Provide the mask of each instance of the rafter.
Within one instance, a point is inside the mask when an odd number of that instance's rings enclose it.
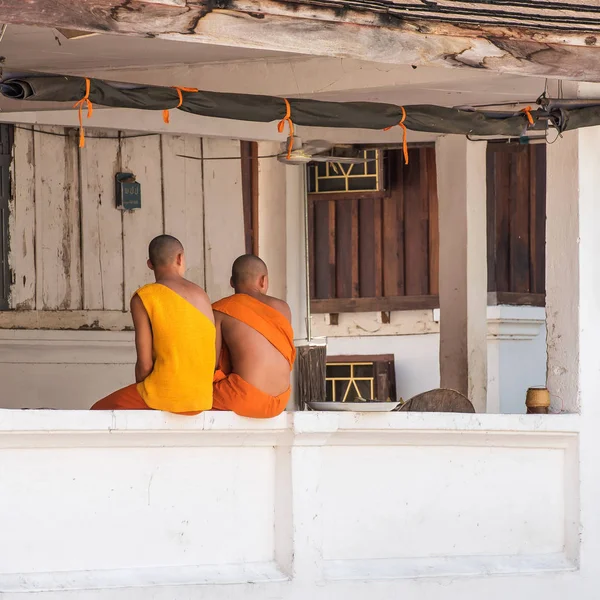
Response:
[[[409,0],[359,2],[351,0],[79,0],[0,0],[0,22],[65,28],[98,33],[112,33],[327,56],[354,58],[386,63],[479,68],[500,72],[600,82],[600,6],[567,0],[548,2],[517,0],[502,3],[441,0],[431,4]]]

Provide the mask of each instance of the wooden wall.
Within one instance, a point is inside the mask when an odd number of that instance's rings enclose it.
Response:
[[[389,151],[385,159],[386,191],[381,193],[322,195],[311,194],[309,204],[312,308],[314,312],[331,312],[391,310],[432,307],[437,304],[438,282],[438,230],[435,152],[433,146],[409,149],[409,165],[405,166],[402,151]]]
[[[84,150],[78,148],[77,131],[46,127],[34,130],[18,127],[15,132],[12,201],[10,207],[10,262],[14,280],[10,296],[10,307],[24,311],[127,311],[132,292],[153,278],[146,265],[148,241],[163,232],[177,236],[185,246],[189,278],[205,287],[213,299],[227,295],[231,261],[245,250],[241,163],[235,160],[193,160],[182,158],[178,154],[215,159],[240,156],[240,143],[232,140],[201,139],[193,136],[143,135],[89,130]],[[123,212],[115,208],[114,176],[118,172],[133,172],[142,186],[142,209],[134,212]]]
[[[314,194],[309,195],[310,254],[312,311],[316,313],[330,313],[434,308],[439,305],[438,292],[439,250],[438,229],[438,209],[435,154],[433,146],[409,149],[409,165],[404,165],[401,151],[388,151],[385,164],[386,182],[385,191],[380,193]],[[546,147],[503,143],[489,143],[487,157],[487,206],[488,286],[491,304],[544,304],[545,286],[545,235]]]
[[[542,144],[529,146],[515,144],[489,143],[487,154],[488,281],[488,290],[497,294],[499,303],[543,304],[545,291],[545,239],[546,197],[546,146]]]

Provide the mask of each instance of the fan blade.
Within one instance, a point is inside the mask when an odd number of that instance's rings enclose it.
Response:
[[[57,28],[56,30],[67,39],[70,40],[80,39],[99,35],[98,33],[90,32],[84,32],[76,30],[69,29]]]
[[[303,150],[308,154],[314,155],[315,154],[321,154],[330,150],[335,146],[331,143],[324,140],[310,140],[303,145]]]

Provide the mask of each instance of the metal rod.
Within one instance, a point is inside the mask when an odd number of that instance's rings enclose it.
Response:
[[[309,343],[312,339],[311,299],[310,296],[310,278],[309,239],[309,228],[308,205],[308,195],[307,191],[308,187],[308,170],[306,165],[304,167],[303,188],[304,236],[304,255],[305,261],[306,313],[306,322],[307,340]]]

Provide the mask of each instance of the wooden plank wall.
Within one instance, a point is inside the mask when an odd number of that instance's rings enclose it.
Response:
[[[245,250],[240,161],[230,160],[197,161],[181,158],[178,154],[203,158],[203,152],[213,157],[239,156],[240,143],[232,140],[204,140],[191,136],[152,135],[136,136],[126,133],[89,131],[85,149],[78,149],[77,132],[60,128],[40,127],[35,130],[20,127],[15,130],[12,198],[10,208],[10,263],[14,278],[10,299],[10,308],[33,311],[126,311],[131,295],[139,286],[152,280],[152,274],[146,266],[147,245],[151,238],[164,232],[174,235],[185,245],[189,279],[206,287],[209,294],[216,299],[227,292],[231,260]],[[115,208],[114,176],[118,171],[134,173],[142,186],[142,210],[124,214]],[[204,258],[219,255],[219,263],[211,266]],[[212,221],[212,232],[207,232],[205,218]],[[231,235],[223,236],[225,225]]]
[[[314,312],[382,311],[437,307],[439,260],[438,210],[435,153],[433,146],[409,149],[409,164],[405,167],[401,152],[388,152],[385,164],[386,190],[383,194],[347,195],[311,195],[309,205],[311,285],[312,308]],[[546,145],[525,146],[517,144],[489,143],[487,162],[487,199],[488,283],[492,303],[544,305],[545,289],[545,231]]]
[[[339,312],[359,310],[386,310],[432,306],[437,302],[438,284],[438,239],[435,152],[433,146],[409,149],[409,164],[405,167],[402,151],[391,151],[387,153],[385,170],[388,176],[385,193],[341,196],[330,199],[325,195],[311,195],[309,205],[312,298],[314,312]]]
[[[526,146],[515,144],[489,143],[487,158],[488,264],[488,291],[497,293],[498,301],[523,304],[542,304],[545,292],[545,212],[546,190],[546,145]]]

